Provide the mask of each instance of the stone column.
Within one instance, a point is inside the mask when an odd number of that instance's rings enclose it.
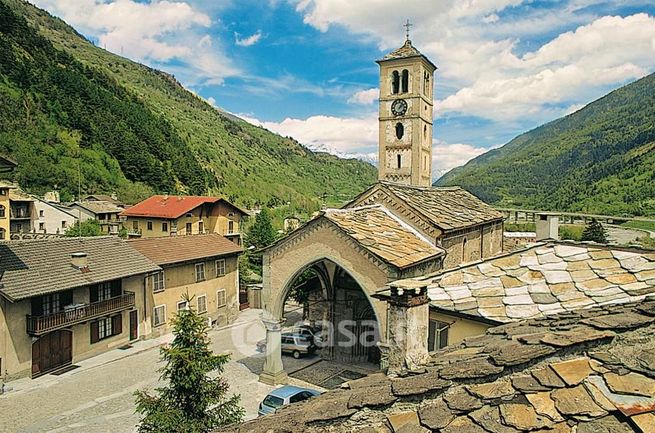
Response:
[[[260,382],[271,385],[286,383],[287,379],[287,375],[283,368],[281,346],[281,329],[282,321],[270,317],[263,317],[262,320],[266,328],[266,358],[264,363],[263,370],[259,377]]]
[[[429,310],[429,299],[427,295],[427,282],[410,280],[394,282],[390,284],[391,296],[389,300],[388,319],[388,354],[387,358],[388,366],[388,374],[394,375],[402,371],[415,369],[426,363],[429,359],[427,347],[428,340]]]

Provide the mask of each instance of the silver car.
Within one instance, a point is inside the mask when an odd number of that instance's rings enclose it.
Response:
[[[304,355],[311,354],[315,352],[317,348],[314,344],[312,339],[302,335],[294,333],[283,333],[281,337],[281,349],[283,353],[291,353],[293,357],[297,359]]]

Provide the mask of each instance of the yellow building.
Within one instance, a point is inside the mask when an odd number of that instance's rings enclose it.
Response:
[[[220,326],[228,324],[236,319],[239,309],[239,290],[238,257],[242,251],[241,247],[218,234],[213,233],[202,235],[165,237],[130,240],[130,245],[161,267],[161,271],[149,276],[146,282],[146,313],[149,318],[145,333],[157,336],[170,331],[170,320],[178,310],[191,307],[207,317],[208,323]],[[187,304],[183,298],[188,293],[191,305]]]
[[[157,272],[160,268],[124,241],[116,237],[97,237],[93,238],[57,238],[4,242],[0,245],[0,361],[3,379],[30,375],[34,377],[69,366],[73,363],[123,345],[148,332],[144,310],[144,285],[147,274]]]
[[[0,181],[0,240],[8,240],[10,233],[10,200],[9,196],[10,194],[10,190],[16,187],[10,183],[4,181]]]
[[[241,209],[222,198],[195,196],[183,196],[155,195],[123,211],[120,215],[123,225],[127,230],[131,237],[140,237],[145,238],[210,233],[217,233],[227,237],[239,245],[242,243],[240,233],[242,219],[248,215],[246,211]]]

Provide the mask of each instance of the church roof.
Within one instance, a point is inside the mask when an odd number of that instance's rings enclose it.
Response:
[[[345,233],[363,247],[384,261],[402,269],[422,261],[445,254],[444,250],[434,245],[417,231],[405,223],[381,205],[343,209],[331,209],[324,211],[323,216],[336,225]]]
[[[406,39],[405,43],[399,48],[387,54],[381,59],[376,62],[382,62],[392,60],[408,58],[421,57],[425,59],[426,61],[436,69],[436,66],[425,56],[416,49],[412,44],[411,40]]]
[[[432,224],[445,231],[451,231],[475,226],[484,223],[502,219],[504,215],[472,194],[459,187],[421,187],[404,185],[387,182],[378,182],[344,207],[362,204],[369,204],[375,202],[376,189],[392,194],[414,211],[421,215]]]
[[[640,303],[599,307],[513,323],[489,329],[485,335],[470,338],[434,353],[423,369],[406,373],[396,378],[378,374],[349,382],[341,389],[330,391],[307,401],[286,406],[275,413],[241,425],[227,427],[220,431],[235,433],[274,433],[302,431],[309,433],[364,432],[401,432],[438,431],[444,433],[516,433],[524,431],[559,433],[607,432],[620,433],[652,431],[655,420],[655,347],[655,300],[648,299]]]
[[[447,312],[452,312],[503,323],[608,304],[623,303],[643,300],[646,295],[655,294],[655,251],[565,242],[550,242],[536,245],[530,248],[467,265],[435,275],[410,280],[429,281],[428,294],[432,306]]]

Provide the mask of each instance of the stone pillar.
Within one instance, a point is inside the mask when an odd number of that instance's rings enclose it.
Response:
[[[259,377],[260,382],[270,385],[275,385],[287,382],[287,375],[283,368],[281,346],[281,321],[270,317],[263,317],[262,320],[266,328],[266,358],[264,363],[263,370]]]
[[[388,374],[394,375],[404,370],[411,370],[425,364],[429,359],[427,347],[428,340],[429,310],[429,299],[427,295],[427,282],[422,282],[411,280],[394,282],[390,284],[391,296],[389,300],[388,319],[388,353],[387,357],[388,369]]]

